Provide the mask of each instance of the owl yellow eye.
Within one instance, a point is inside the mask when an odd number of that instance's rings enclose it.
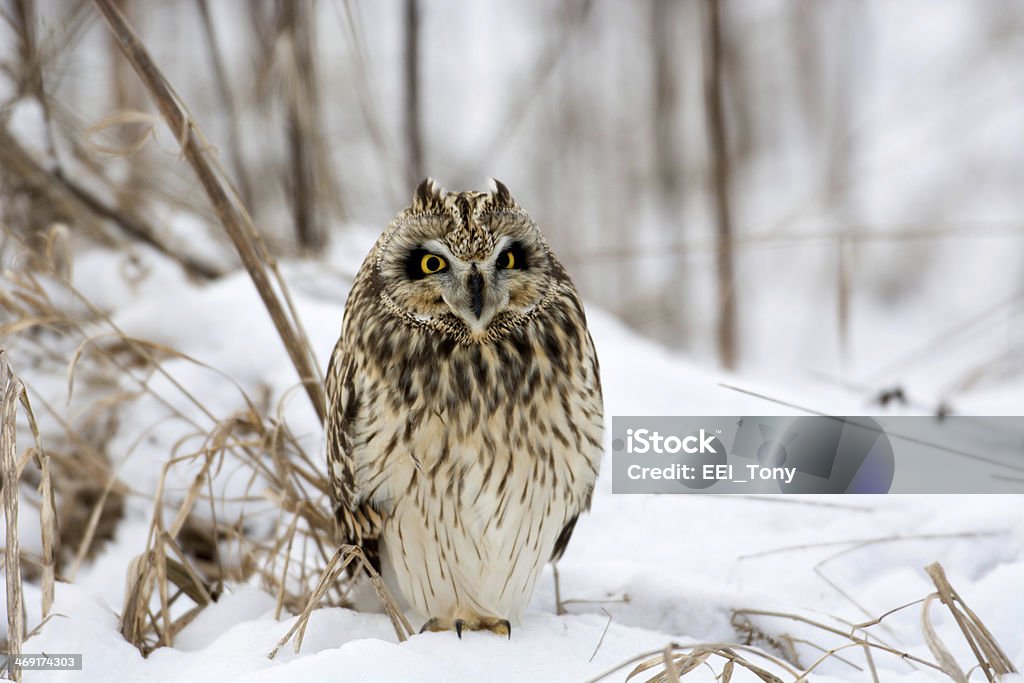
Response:
[[[504,251],[500,253],[495,263],[496,269],[503,270],[525,270],[530,267],[528,254],[522,243],[518,241],[513,241]]]
[[[420,261],[420,268],[423,274],[434,274],[444,270],[447,265],[444,259],[437,255],[433,254],[424,254]]]

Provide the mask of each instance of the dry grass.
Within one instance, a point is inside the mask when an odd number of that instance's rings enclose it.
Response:
[[[990,683],[997,683],[1004,675],[1017,672],[1012,663],[979,617],[967,606],[949,583],[940,564],[934,562],[924,569],[935,585],[936,591],[911,603],[894,608],[863,623],[853,624],[837,618],[826,619],[810,618],[801,614],[750,609],[736,609],[733,614],[733,627],[745,637],[743,643],[669,643],[664,649],[640,653],[592,679],[590,683],[606,679],[632,665],[626,681],[647,673],[646,683],[668,683],[678,681],[701,666],[710,668],[722,683],[730,681],[737,667],[743,668],[765,683],[803,682],[828,660],[835,660],[862,676],[865,672],[876,683],[880,683],[875,662],[875,657],[892,657],[919,668],[929,669],[957,683],[968,683],[972,671],[981,671]],[[929,660],[888,644],[871,631],[893,615],[921,604],[921,634],[936,659]],[[967,673],[937,634],[930,616],[930,605],[936,600],[947,606],[977,661]],[[787,621],[818,632],[827,645],[768,629],[764,623],[776,620]],[[796,644],[820,653],[810,664],[802,664],[797,655]],[[762,664],[770,664],[777,672],[766,669]],[[716,672],[713,662],[722,666]]]
[[[222,592],[224,583],[255,580],[277,597],[279,606],[295,612],[304,609],[315,589],[313,581],[323,566],[329,566],[333,547],[333,524],[325,498],[326,482],[319,466],[304,453],[282,423],[272,423],[252,406],[217,424],[199,451],[174,457],[164,466],[154,501],[148,548],[136,558],[128,580],[126,603],[121,622],[122,633],[144,652],[172,643],[175,634]],[[216,474],[229,470],[247,478],[246,497],[276,509],[277,525],[268,537],[248,532],[245,517],[225,518],[218,511],[222,504],[213,493]],[[178,504],[169,507],[164,490],[168,475],[178,467],[199,468]],[[328,590],[333,591],[333,604],[345,604],[346,581],[338,581],[316,594],[319,601]],[[195,605],[178,618],[171,618],[171,607],[184,596]]]
[[[276,597],[278,617],[287,612],[304,614],[300,626],[318,604],[345,605],[351,585],[346,568],[362,561],[350,546],[337,550],[323,463],[306,452],[285,423],[279,406],[254,400],[238,387],[241,404],[235,413],[220,419],[163,366],[167,360],[184,361],[217,372],[180,352],[125,335],[112,320],[72,286],[65,272],[24,242],[17,242],[27,256],[17,260],[19,267],[4,274],[0,307],[6,315],[6,335],[14,350],[47,374],[67,366],[69,397],[73,394],[92,406],[70,420],[47,402],[41,402],[51,416],[48,455],[35,448],[38,471],[24,469],[29,455],[21,456],[19,471],[23,482],[36,484],[50,504],[40,506],[44,529],[54,529],[57,518],[62,529],[45,540],[43,558],[33,558],[17,551],[17,535],[10,532],[7,552],[41,570],[49,608],[54,577],[71,580],[81,566],[115,530],[126,495],[151,499],[152,511],[149,538],[128,571],[120,631],[144,653],[172,643],[176,634],[223,592],[225,583],[256,582]],[[156,493],[135,490],[120,479],[105,450],[120,411],[141,398],[155,399],[202,440],[199,448],[174,453],[162,468]],[[243,477],[245,506],[232,516],[225,513],[230,503],[214,484],[220,476]],[[400,639],[412,632],[376,575],[370,576],[395,624]],[[8,577],[12,608],[20,602],[18,562],[12,562]],[[205,425],[174,407],[183,397],[209,420]],[[28,410],[27,394],[20,383],[11,385],[5,410],[20,396]],[[156,393],[148,378],[161,375],[177,396]],[[272,528],[262,530],[249,524],[253,515],[274,517]],[[74,312],[55,303],[53,293],[63,293],[79,305]],[[190,478],[185,490],[170,490],[170,476]],[[65,538],[63,554],[53,539]],[[192,443],[187,434],[178,444]],[[50,479],[51,465],[59,474]],[[97,326],[109,330],[97,336]]]
[[[662,649],[641,653],[619,664],[586,683],[594,683],[605,679],[631,665],[635,665],[626,676],[627,681],[647,672],[655,672],[644,680],[650,683],[673,683],[701,666],[711,667],[710,661],[713,657],[723,661],[722,670],[718,675],[723,682],[730,681],[736,666],[746,669],[766,683],[783,683],[783,679],[750,660],[758,659],[771,663],[796,677],[799,672],[786,662],[757,648],[735,643],[699,643],[684,645],[672,642]],[[742,656],[740,652],[747,654],[749,658]]]

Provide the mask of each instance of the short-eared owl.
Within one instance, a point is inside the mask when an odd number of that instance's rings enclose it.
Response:
[[[341,336],[331,358],[327,379],[327,453],[333,501],[343,541],[360,545],[384,576],[426,620],[427,630],[489,630],[506,635],[526,607],[543,564],[562,556],[579,514],[588,509],[602,454],[603,412],[598,363],[578,293],[537,227],[500,182],[493,181],[491,192],[446,192],[430,178],[418,187],[411,206],[400,213],[377,241],[357,275],[345,309]]]

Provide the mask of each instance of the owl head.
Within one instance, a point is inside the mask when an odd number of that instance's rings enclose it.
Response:
[[[553,284],[553,262],[547,244],[534,221],[516,204],[503,184],[493,179],[490,192],[448,192],[430,177],[418,186],[411,205],[399,214],[377,244],[375,268],[383,302],[391,312],[436,329],[479,340],[531,312],[542,303]]]

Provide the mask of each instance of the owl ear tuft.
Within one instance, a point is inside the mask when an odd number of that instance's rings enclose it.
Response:
[[[493,198],[493,203],[495,207],[508,208],[517,208],[517,204],[511,195],[507,187],[501,182],[494,178],[490,178],[491,194]]]
[[[437,211],[443,209],[443,201],[447,192],[434,178],[428,177],[420,183],[415,192],[413,198],[412,208],[413,213],[417,213]]]

